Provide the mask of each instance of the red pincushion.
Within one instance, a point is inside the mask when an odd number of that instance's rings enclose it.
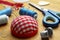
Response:
[[[29,16],[22,16],[18,17],[12,21],[11,28],[11,33],[15,36],[21,38],[28,38],[33,36],[36,35],[37,31],[38,33],[38,27],[37,27],[38,25],[37,21],[33,18]]]

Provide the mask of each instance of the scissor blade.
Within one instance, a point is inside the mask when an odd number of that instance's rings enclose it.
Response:
[[[31,2],[29,2],[29,6],[30,5],[37,9],[41,11],[48,11],[48,10],[41,7],[36,4],[35,4]]]

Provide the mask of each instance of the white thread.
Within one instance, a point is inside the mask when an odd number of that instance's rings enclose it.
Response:
[[[7,23],[9,18],[7,15],[1,15],[0,18],[0,25],[3,24]]]

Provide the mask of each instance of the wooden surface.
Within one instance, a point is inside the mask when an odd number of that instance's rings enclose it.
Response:
[[[18,10],[13,11],[11,16],[9,18],[8,24],[0,26],[0,40],[41,40],[40,32],[44,30],[45,28],[43,25],[42,20],[44,16],[41,12],[30,6],[29,6],[27,2],[25,3],[24,4],[25,7],[35,11],[38,13],[38,19],[37,17],[38,25],[38,29],[39,27],[38,31],[39,30],[37,34],[38,35],[36,35],[33,37],[26,39],[19,39],[11,35],[10,28],[12,20],[18,16],[19,16],[19,14]],[[60,0],[43,0],[45,1],[49,1],[50,3],[50,5],[45,6],[41,6],[48,9],[56,10],[54,11],[60,11]],[[48,39],[53,40],[60,40],[60,23],[58,27],[59,28],[53,29],[53,37]],[[29,0],[32,2],[36,3],[36,4],[40,1],[42,0]],[[4,7],[0,5],[0,9],[3,9]],[[12,2],[14,1],[11,0],[6,0]]]

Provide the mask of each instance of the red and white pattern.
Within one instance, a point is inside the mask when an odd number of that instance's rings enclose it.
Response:
[[[37,21],[33,18],[29,16],[20,16],[18,17],[12,21],[11,28],[11,33],[15,36],[21,38],[28,38],[34,36],[38,31],[38,25]]]

